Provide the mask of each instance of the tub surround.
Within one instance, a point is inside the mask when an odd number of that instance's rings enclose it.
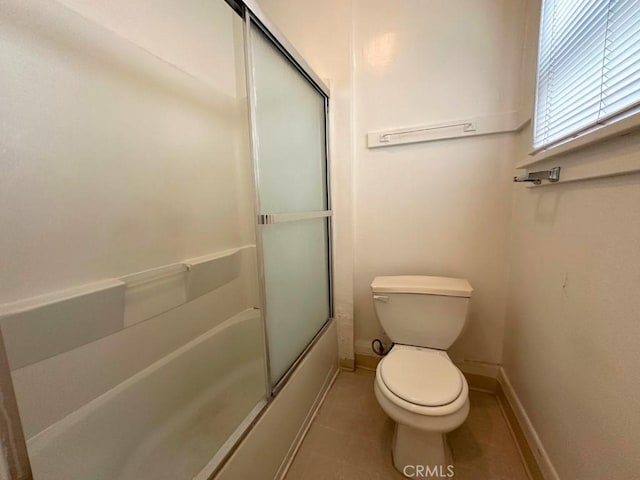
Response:
[[[34,474],[50,480],[65,480],[71,478],[116,479],[121,480],[194,478],[209,462],[212,452],[218,451],[245,418],[247,411],[251,411],[264,400],[265,393],[262,327],[259,310],[249,309],[227,320],[162,358],[27,441]],[[167,384],[176,386],[167,391]]]
[[[242,276],[248,280],[255,260],[255,244],[126,275],[120,278],[101,281],[6,304],[0,306],[0,322],[12,371],[24,367],[112,334],[159,315],[218,288]],[[257,293],[253,292],[246,300],[257,307]]]
[[[231,257],[238,255],[238,268],[233,275],[228,275],[228,254],[217,255],[218,261],[208,262],[209,268],[220,267],[218,277],[211,278],[213,290],[168,311],[123,329],[123,309],[118,310],[117,319],[122,327],[116,332],[89,343],[85,343],[35,363],[11,371],[27,439],[63,418],[181,346],[239,313],[256,305],[255,273],[256,263],[254,247],[247,247],[230,252]],[[51,336],[49,341],[57,344],[65,337]],[[218,280],[224,276],[228,281],[221,286]],[[41,398],[48,398],[45,409],[41,402]],[[60,389],[59,384],[67,384],[68,388]],[[80,315],[78,319],[83,322],[87,317]],[[99,370],[102,375],[94,375]]]
[[[308,352],[289,377],[285,384],[261,415],[259,419],[216,476],[214,480],[263,479],[282,479],[289,467],[338,372],[337,333],[336,322],[331,320]]]

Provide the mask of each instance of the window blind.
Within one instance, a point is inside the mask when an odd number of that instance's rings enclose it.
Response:
[[[598,125],[614,121],[640,105],[640,0],[543,0],[540,32],[534,131],[534,150],[541,150],[580,134]]]

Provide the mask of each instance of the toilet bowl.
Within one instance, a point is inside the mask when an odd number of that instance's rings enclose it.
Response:
[[[453,461],[446,434],[462,425],[469,413],[468,385],[461,371],[453,363],[445,351],[458,338],[465,325],[472,288],[466,279],[425,276],[375,277],[371,285],[376,312],[384,331],[395,344],[377,366],[374,387],[375,396],[381,407],[396,423],[392,447],[394,467],[406,476],[417,467],[450,471]]]
[[[377,366],[374,390],[377,400],[386,414],[396,422],[392,451],[394,465],[401,473],[408,466],[422,465],[435,466],[448,466],[453,464],[451,454],[444,434],[458,428],[467,418],[469,411],[468,386],[465,378],[444,351],[396,344],[386,357]]]

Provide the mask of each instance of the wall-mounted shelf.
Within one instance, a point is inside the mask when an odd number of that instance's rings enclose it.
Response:
[[[188,301],[192,300],[228,283],[241,275],[241,260],[242,249],[234,249],[223,252],[184,261],[189,271],[187,291],[187,297]]]
[[[130,274],[119,278],[104,280],[21,300],[8,304],[0,305],[0,323],[11,370],[21,368],[107,336],[168,311],[216,289],[238,278],[242,273],[243,251],[256,248],[253,244]]]
[[[128,275],[120,278],[127,286],[125,293],[124,326],[128,327],[164,312],[183,304],[187,301],[186,277],[188,269],[183,263],[176,263]]]
[[[500,114],[474,117],[432,124],[395,129],[384,130],[367,133],[367,144],[368,148],[386,147],[407,144],[484,135],[518,131],[529,122],[529,118],[523,119],[518,112],[509,112]]]
[[[13,303],[0,306],[0,323],[10,367],[13,370],[37,362],[118,331],[123,328],[124,301],[126,284],[118,279],[110,279],[102,281],[26,299]]]

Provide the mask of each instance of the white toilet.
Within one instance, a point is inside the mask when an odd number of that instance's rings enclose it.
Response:
[[[396,423],[392,451],[395,468],[406,475],[415,471],[416,466],[447,469],[452,460],[445,434],[461,425],[469,413],[468,386],[462,373],[452,362],[446,352],[463,330],[466,321],[469,300],[473,289],[467,280],[441,277],[421,276],[385,276],[375,278],[371,285],[376,312],[383,329],[395,345],[379,363],[376,371],[375,395],[382,408]]]

